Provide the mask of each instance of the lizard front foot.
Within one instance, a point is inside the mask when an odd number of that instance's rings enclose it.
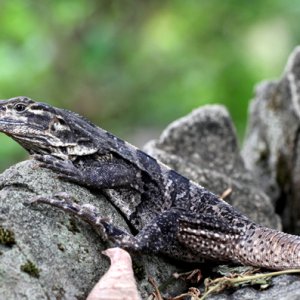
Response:
[[[84,177],[81,171],[77,168],[75,166],[70,160],[65,160],[59,159],[51,155],[40,155],[36,154],[31,157],[37,161],[39,166],[45,168],[49,169],[53,171],[58,174],[58,178],[76,183],[82,184],[83,182]]]

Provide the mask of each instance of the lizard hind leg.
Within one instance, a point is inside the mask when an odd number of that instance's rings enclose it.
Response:
[[[90,224],[101,237],[104,241],[109,240],[113,241],[119,246],[125,249],[139,251],[139,245],[136,238],[122,229],[112,224],[110,220],[104,217],[98,212],[97,208],[90,204],[85,204],[81,205],[76,203],[74,197],[65,192],[61,192],[50,196],[48,195],[37,196],[30,201],[31,204],[38,203],[43,203],[57,208],[76,216],[86,222]]]
[[[133,251],[153,253],[163,253],[170,256],[181,258],[186,257],[183,252],[182,246],[177,242],[178,219],[179,215],[177,211],[170,210],[160,214],[152,220],[135,236],[128,233],[124,230],[114,225],[106,218],[101,215],[94,206],[87,204],[81,205],[76,203],[73,197],[66,193],[61,193],[50,196],[46,195],[39,196],[32,199],[30,203],[43,203],[57,208],[74,215],[88,223],[97,231],[104,240],[109,240],[115,243],[116,245],[129,251]]]
[[[229,261],[236,261],[235,254],[235,248],[244,234],[244,230],[236,227],[220,218],[216,215],[198,215],[197,218],[194,216],[184,216],[180,219],[179,226],[179,241],[197,255],[210,260]]]

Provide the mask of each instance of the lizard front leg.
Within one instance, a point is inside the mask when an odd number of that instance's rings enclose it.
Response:
[[[33,158],[38,161],[40,166],[50,169],[58,174],[58,177],[64,180],[70,181],[89,188],[101,189],[128,186],[134,185],[137,186],[139,180],[138,171],[132,166],[127,165],[125,162],[116,161],[100,162],[95,162],[90,168],[89,166],[81,167],[76,165],[70,160],[62,160],[50,155],[34,155]]]

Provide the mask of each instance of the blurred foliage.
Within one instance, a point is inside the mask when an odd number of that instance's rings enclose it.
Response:
[[[248,103],[253,95],[254,84],[264,79],[279,77],[289,54],[297,44],[300,37],[299,17],[300,13],[300,2],[279,0],[237,0],[219,1],[189,0],[149,1],[109,0],[105,1],[63,0],[52,1],[48,0],[0,0],[0,84],[1,98],[8,98],[19,95],[26,95],[32,98],[76,111],[86,116],[94,122],[122,137],[131,139],[136,128],[152,128],[160,130],[173,120],[206,103],[222,103],[228,107],[237,127],[238,133],[242,137],[245,127]],[[14,142],[0,134],[0,170],[25,157],[25,152]]]

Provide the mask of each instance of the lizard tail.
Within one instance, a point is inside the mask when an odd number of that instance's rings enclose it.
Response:
[[[236,245],[235,253],[237,261],[243,264],[248,265],[263,267],[270,269],[282,270],[285,269],[300,268],[300,236],[288,234],[275,230],[259,226],[248,232],[243,237]]]

